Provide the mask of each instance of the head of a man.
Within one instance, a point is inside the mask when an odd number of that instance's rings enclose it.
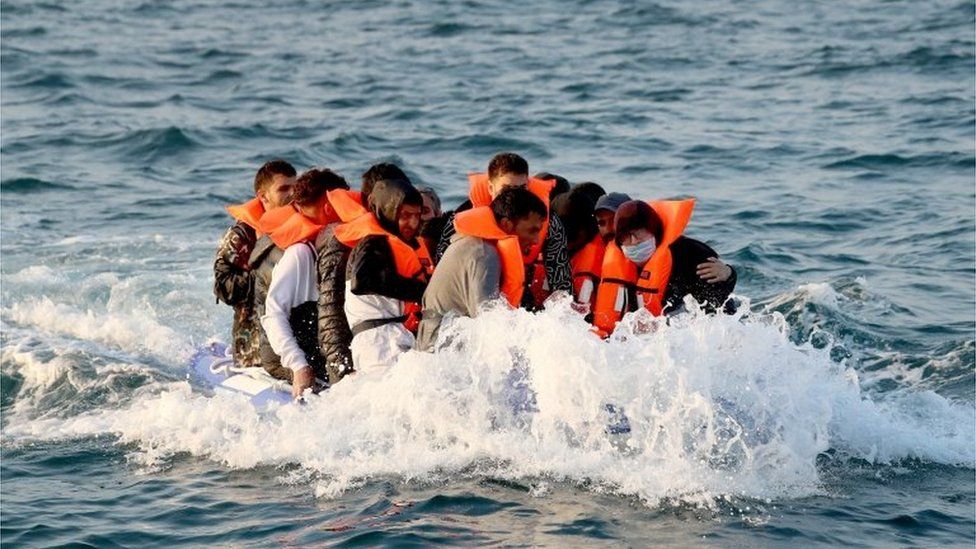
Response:
[[[425,223],[433,218],[442,216],[441,202],[439,197],[435,190],[431,187],[426,185],[416,186],[423,199],[423,205],[421,213],[421,221]]]
[[[490,206],[496,222],[503,232],[517,236],[523,254],[527,254],[534,244],[538,243],[544,222],[548,214],[545,204],[537,197],[523,186],[502,189],[493,199]]]
[[[548,172],[539,172],[532,176],[535,179],[550,181],[555,182],[550,192],[550,201],[556,197],[567,192],[569,192],[572,187],[569,181],[565,178],[559,175]]]
[[[269,210],[289,203],[292,199],[292,193],[297,171],[290,163],[280,159],[274,159],[261,166],[257,172],[254,181],[255,196],[259,199],[265,210]]]
[[[385,162],[375,164],[362,174],[361,181],[361,191],[363,206],[367,205],[371,194],[376,183],[382,180],[399,180],[410,181],[406,174],[400,168],[394,164]]]
[[[658,243],[662,240],[664,229],[663,223],[656,211],[647,202],[632,200],[621,205],[617,210],[615,218],[615,239],[626,257],[640,266],[648,261],[656,249]]]
[[[526,160],[516,153],[497,153],[490,161],[488,167],[488,191],[493,199],[505,188],[510,187],[525,187],[528,183],[528,165]]]
[[[615,233],[615,216],[618,209],[621,205],[631,200],[630,196],[623,193],[612,192],[614,193],[605,194],[597,198],[595,207],[594,216],[596,220],[599,233],[605,243],[609,243],[614,239]]]
[[[552,210],[559,218],[563,225],[567,238],[568,249],[570,256],[574,255],[589,243],[598,233],[597,221],[594,212],[595,201],[585,188],[575,187],[571,191],[562,194],[553,199],[551,205]]]
[[[416,239],[420,228],[423,199],[421,195],[408,179],[383,179],[375,183],[370,199],[370,208],[382,227],[391,233],[396,234],[403,241],[411,243]]]
[[[335,220],[337,216],[328,199],[327,192],[336,189],[349,189],[348,184],[342,176],[327,168],[311,168],[297,178],[294,188],[293,197],[295,207],[305,216],[314,222],[323,225]]]

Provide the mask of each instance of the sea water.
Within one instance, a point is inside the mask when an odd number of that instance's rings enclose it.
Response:
[[[963,545],[974,544],[976,260],[974,5],[968,2],[761,3],[501,2],[64,2],[0,3],[0,310],[1,540],[12,545],[326,544],[775,545]],[[186,379],[186,361],[201,344],[229,339],[230,309],[213,301],[211,265],[217,241],[230,222],[222,206],[248,199],[256,166],[279,155],[299,167],[332,166],[354,185],[374,161],[397,161],[414,180],[435,186],[449,208],[464,199],[466,172],[483,170],[492,153],[519,151],[532,167],[646,198],[693,196],[699,200],[687,234],[710,243],[738,272],[739,312],[730,316],[685,315],[668,323],[635,314],[609,342],[598,341],[564,301],[537,315],[498,308],[449,324],[437,354],[408,353],[386,373],[353,377],[303,406],[281,406],[262,413],[227,395],[210,396]],[[607,433],[608,405],[626,415],[630,433]]]

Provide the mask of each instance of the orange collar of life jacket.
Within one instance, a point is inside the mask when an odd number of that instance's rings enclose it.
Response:
[[[587,244],[573,255],[570,261],[573,279],[574,295],[578,297],[583,284],[587,280],[591,280],[594,285],[598,283],[601,275],[606,245],[599,233]]]
[[[657,245],[655,252],[641,270],[636,285],[638,292],[642,297],[646,308],[656,316],[660,315],[663,310],[663,303],[673,264],[670,246],[682,235],[690,220],[695,204],[694,198],[684,200],[672,200],[652,201],[648,202],[661,219],[664,228],[661,241]]]
[[[337,226],[334,233],[337,240],[351,248],[355,247],[363,238],[373,235],[385,236],[390,244],[398,274],[406,278],[428,279],[433,271],[433,264],[428,249],[422,240],[418,240],[418,247],[414,248],[395,235],[383,228],[373,213],[359,216],[354,220]]]
[[[291,204],[268,210],[261,218],[259,224],[262,232],[267,233],[278,248],[285,249],[293,244],[314,239],[319,232],[324,226],[315,223],[300,212]]]
[[[262,232],[260,229],[260,219],[266,212],[259,198],[255,198],[243,204],[227,206],[226,209],[231,216],[236,220],[245,223],[257,232],[259,237]]]
[[[468,175],[469,185],[469,197],[473,207],[478,207],[491,205],[492,198],[489,190],[487,173],[471,173]],[[549,195],[552,189],[556,185],[555,181],[538,179],[530,176],[527,187],[530,191],[542,200],[548,211],[549,205]]]
[[[489,206],[492,200],[488,187],[488,178],[487,173],[473,173],[468,175],[470,185],[469,192],[469,197],[474,207]],[[550,206],[549,195],[556,181],[538,179],[530,177],[526,188],[539,198],[545,205],[548,212]],[[524,261],[527,265],[534,263],[539,259],[548,234],[549,220],[547,215],[544,219],[537,243],[532,246],[528,253],[524,255]],[[541,291],[541,287],[536,289]]]
[[[522,297],[525,286],[525,264],[517,236],[506,233],[499,227],[490,207],[484,206],[475,208],[456,214],[454,221],[455,229],[461,234],[491,241],[498,252],[501,260],[501,273],[500,292],[506,299],[512,307],[517,308],[521,305]]]
[[[341,221],[345,222],[349,222],[368,212],[362,202],[362,194],[358,191],[339,189],[335,189],[327,192],[329,202]]]

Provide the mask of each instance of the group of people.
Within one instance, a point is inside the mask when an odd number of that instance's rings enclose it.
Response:
[[[475,317],[485,302],[501,300],[513,308],[541,311],[554,294],[572,295],[574,308],[592,324],[595,335],[608,337],[625,314],[645,307],[653,315],[669,315],[681,309],[688,294],[710,312],[731,307],[729,300],[737,275],[708,245],[683,235],[694,208],[694,199],[641,201],[590,182],[574,184],[550,172],[530,175],[527,160],[514,153],[499,153],[490,160],[486,172],[470,174],[468,199],[452,212],[444,212],[434,189],[415,185],[401,169],[392,163],[377,163],[362,174],[360,190],[352,190],[344,177],[327,168],[312,168],[299,175],[290,163],[278,159],[263,164],[255,176],[253,200],[227,209],[236,221],[223,236],[215,258],[215,296],[234,308],[232,353],[239,367],[263,367],[270,375],[291,383],[293,396],[336,383],[353,372],[391,366],[399,354],[412,349],[434,351],[442,321],[451,314]]]

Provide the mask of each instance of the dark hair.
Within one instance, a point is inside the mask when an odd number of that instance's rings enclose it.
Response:
[[[532,176],[536,179],[538,179],[556,182],[550,192],[550,201],[557,196],[570,190],[571,186],[568,180],[561,176],[547,172],[541,172]]]
[[[528,163],[524,158],[514,153],[499,153],[492,158],[489,163],[487,172],[489,181],[505,174],[524,175],[528,175]]]
[[[278,175],[282,175],[286,177],[293,177],[297,174],[295,168],[289,163],[281,159],[274,159],[263,164],[256,173],[254,181],[254,190],[255,194],[265,189],[273,182],[274,176]]]
[[[618,243],[630,233],[640,229],[646,229],[654,235],[656,241],[660,244],[664,231],[663,222],[657,213],[647,202],[636,200],[623,203],[618,209],[615,216],[615,227],[616,239]]]
[[[348,184],[342,176],[327,168],[312,168],[303,173],[297,180],[293,190],[293,202],[299,206],[306,206],[316,203],[328,191],[336,189],[349,189]]]
[[[600,197],[607,194],[602,186],[594,182],[582,182],[573,186],[572,192],[582,194],[588,197],[595,204]]]
[[[493,199],[490,206],[496,220],[506,218],[513,222],[527,218],[532,212],[544,218],[548,215],[545,204],[531,192],[523,187],[506,187]]]
[[[577,239],[588,241],[597,235],[599,231],[594,212],[595,202],[585,187],[576,186],[570,191],[556,197],[551,203],[551,207],[562,223],[569,241],[571,242]]]
[[[420,185],[415,187],[421,195],[430,197],[437,211],[442,209],[441,201],[439,196],[436,191],[431,187],[427,185]]]
[[[409,182],[411,181],[404,172],[396,165],[388,162],[374,164],[362,174],[361,181],[361,191],[363,203],[368,203],[368,199],[376,183],[382,180],[403,180]]]

